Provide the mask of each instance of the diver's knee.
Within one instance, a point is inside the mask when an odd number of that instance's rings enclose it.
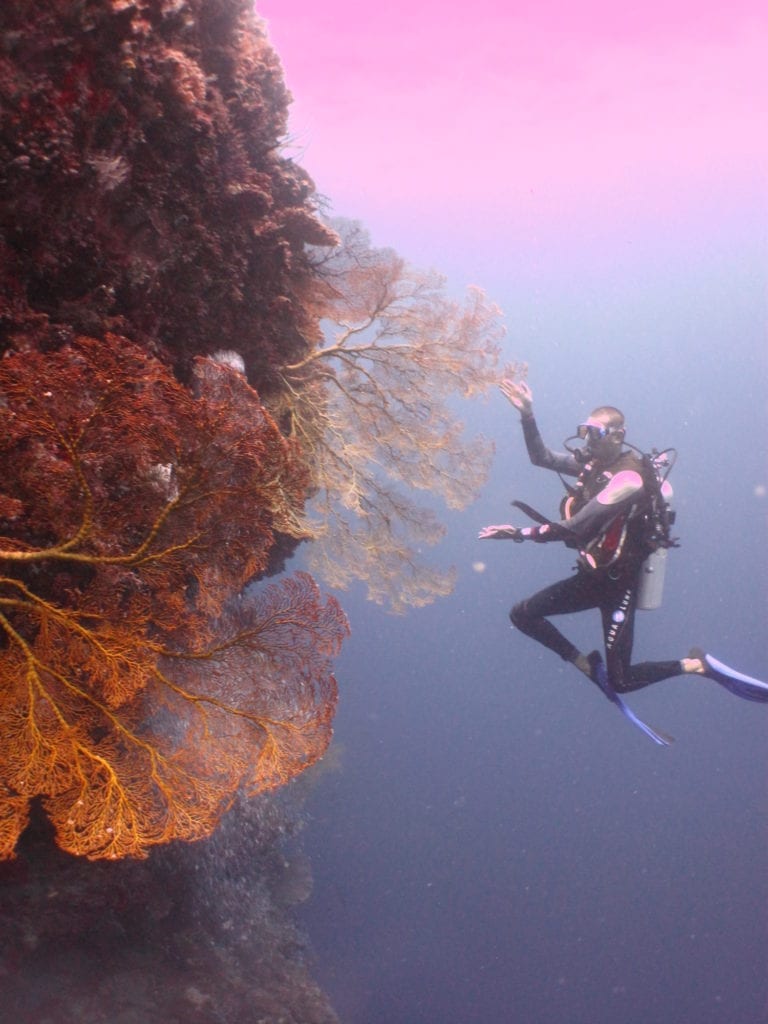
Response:
[[[525,601],[520,601],[512,607],[509,613],[509,617],[512,623],[516,628],[521,629],[523,628],[524,624],[528,622],[530,617],[528,614]]]

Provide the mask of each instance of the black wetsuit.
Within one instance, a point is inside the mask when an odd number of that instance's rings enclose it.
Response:
[[[679,660],[631,664],[631,658],[640,570],[646,555],[630,517],[621,554],[611,564],[591,569],[580,556],[575,575],[547,587],[511,608],[510,617],[516,627],[569,661],[574,661],[580,652],[547,618],[597,608],[601,612],[606,654],[606,666],[612,685],[617,692],[628,692],[684,672]],[[570,454],[552,452],[543,442],[533,416],[522,418],[523,431],[531,463],[578,478],[572,513],[539,539],[567,539],[568,545],[583,549],[603,535],[608,525],[637,502],[637,493],[618,503],[608,505],[598,502],[597,497],[617,472],[623,469],[639,469],[639,460],[629,452],[622,452],[612,465],[599,471],[588,464],[583,466]]]

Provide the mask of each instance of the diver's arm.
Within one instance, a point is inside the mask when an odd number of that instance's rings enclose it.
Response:
[[[511,539],[517,542],[529,540],[539,543],[561,541],[572,547],[579,547],[598,534],[604,525],[617,514],[618,509],[601,505],[595,497],[570,519],[532,527],[517,528],[510,524],[491,526],[481,529],[477,539]]]
[[[541,437],[534,415],[530,413],[521,417],[521,424],[524,438],[530,460],[534,466],[550,469],[563,474],[573,476],[578,476],[581,468],[572,454],[555,452],[548,448]]]
[[[524,437],[530,460],[536,466],[551,469],[563,474],[578,476],[581,468],[572,455],[551,451],[543,442],[533,415],[533,397],[531,389],[526,380],[503,379],[499,386],[501,392],[520,414]]]
[[[529,539],[540,543],[559,540],[578,545],[589,541],[600,533],[604,526],[618,514],[626,510],[636,499],[643,486],[642,476],[634,470],[625,470],[618,473],[610,479],[602,491],[588,502],[571,518],[537,527],[527,527],[519,531],[519,539]]]

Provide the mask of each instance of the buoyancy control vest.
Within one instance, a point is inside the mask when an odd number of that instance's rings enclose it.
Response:
[[[589,571],[621,566],[645,567],[649,556],[662,549],[678,546],[678,540],[671,537],[670,528],[675,519],[663,486],[675,460],[670,458],[670,451],[659,453],[655,451],[649,455],[633,451],[626,451],[607,469],[599,470],[590,463],[586,464],[575,485],[566,484],[568,492],[561,503],[561,519],[567,521],[605,488],[613,477],[623,471],[633,471],[640,475],[643,485],[634,500],[606,522],[598,534],[579,549],[579,566]],[[648,572],[659,571],[653,565]],[[657,601],[655,596],[648,601]]]

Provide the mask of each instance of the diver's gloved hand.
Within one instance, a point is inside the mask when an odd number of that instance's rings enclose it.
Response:
[[[544,542],[549,539],[550,525],[545,525],[533,527],[517,528],[510,524],[489,526],[482,529],[478,535],[478,539],[510,539],[521,544],[525,540],[532,540],[536,542]]]
[[[524,381],[516,381],[513,379],[503,379],[499,386],[502,393],[519,412],[523,418],[533,416],[533,398],[530,386]]]
[[[479,530],[478,539],[511,539],[517,542],[521,542],[525,539],[522,535],[522,531],[510,524],[498,525],[488,526]]]

